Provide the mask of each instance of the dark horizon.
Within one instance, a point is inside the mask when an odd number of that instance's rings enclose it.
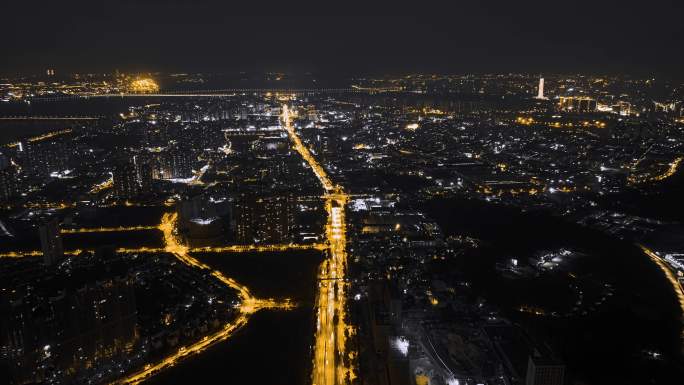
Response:
[[[584,1],[552,7],[539,2],[519,4],[497,1],[475,4],[417,8],[395,5],[367,5],[342,9],[297,6],[287,7],[260,3],[260,7],[228,4],[196,5],[152,1],[141,4],[125,1],[115,5],[96,7],[83,3],[36,5],[29,3],[2,5],[8,18],[5,37],[0,45],[7,54],[0,66],[0,72],[7,75],[39,73],[53,67],[58,73],[123,71],[128,72],[219,72],[258,71],[309,72],[338,76],[410,73],[572,73],[656,76],[678,79],[684,66],[684,53],[679,49],[684,33],[684,27],[678,19],[684,12],[684,5],[675,1],[659,0],[655,2],[612,2],[600,4]],[[29,21],[23,16],[35,13]]]

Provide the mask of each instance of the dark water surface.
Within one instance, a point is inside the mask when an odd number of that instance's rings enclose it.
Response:
[[[157,102],[159,99],[143,98],[109,98],[105,99],[68,99],[57,101],[35,101],[29,104],[22,102],[0,103],[0,117],[21,116],[29,116],[38,117],[42,116],[61,117],[73,116],[86,117],[109,117],[127,111],[129,106],[137,106]],[[85,123],[81,121],[53,120],[0,120],[0,145],[14,141],[21,138],[39,135],[46,132],[77,127]]]

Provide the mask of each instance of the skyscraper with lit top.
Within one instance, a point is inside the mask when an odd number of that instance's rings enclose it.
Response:
[[[544,100],[548,99],[544,96],[544,79],[545,78],[541,77],[539,79],[538,89],[538,93],[536,99]]]

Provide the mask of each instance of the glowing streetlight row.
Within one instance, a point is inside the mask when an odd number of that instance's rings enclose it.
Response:
[[[100,192],[108,189],[112,187],[113,187],[114,182],[113,180],[113,176],[110,176],[110,178],[101,183],[94,185],[92,189],[91,189],[89,193],[92,194],[96,194]]]
[[[318,286],[315,342],[314,347],[312,381],[314,385],[340,385],[348,383],[355,375],[353,369],[345,365],[342,361],[345,356],[351,359],[355,357],[354,352],[346,352],[346,335],[353,332],[353,328],[345,323],[346,315],[346,284],[344,280],[347,260],[346,245],[346,229],[344,209],[349,197],[340,187],[333,184],[324,170],[298,136],[292,124],[290,111],[287,105],[283,105],[281,118],[285,129],[292,141],[294,148],[310,166],[325,191],[324,199],[326,212],[328,217],[325,232],[331,256],[320,265],[318,275]]]
[[[166,252],[170,253],[187,265],[207,271],[218,280],[227,286],[237,291],[241,303],[236,309],[239,315],[233,320],[225,324],[221,330],[206,336],[191,345],[182,347],[170,355],[152,364],[145,365],[142,369],[115,382],[117,384],[137,384],[191,356],[198,354],[217,343],[226,340],[247,323],[250,315],[262,309],[270,308],[288,310],[297,305],[288,299],[283,300],[254,298],[247,287],[226,276],[222,272],[212,269],[189,254],[193,251],[202,252],[235,252],[258,251],[279,251],[291,249],[322,249],[328,246],[321,244],[310,244],[298,245],[294,244],[274,245],[237,245],[225,247],[191,249],[179,242],[174,233],[178,217],[177,213],[166,213],[162,216],[161,223],[157,226],[135,226],[129,227],[65,229],[61,233],[70,234],[103,232],[134,231],[156,229],[163,233],[164,248],[116,248],[115,253],[155,253]],[[11,252],[1,253],[0,257],[13,258],[42,255],[41,251],[28,251],[26,252]],[[86,250],[77,250],[65,251],[65,255],[78,255]]]
[[[649,177],[644,175],[640,176],[630,175],[628,181],[633,184],[637,184],[651,182],[659,182],[669,178],[675,174],[684,160],[684,157],[678,157],[671,162],[668,167],[663,173]]]
[[[189,255],[189,248],[179,243],[174,235],[174,231],[178,215],[174,213],[165,213],[158,228],[163,232],[165,245],[164,251],[172,253],[180,260],[190,266],[204,270],[209,270],[212,276],[229,287],[237,291],[240,298],[240,306],[236,309],[239,313],[236,319],[226,324],[220,331],[204,337],[199,341],[186,347],[182,347],[172,354],[156,363],[146,365],[143,369],[116,382],[116,384],[137,384],[172,366],[185,359],[200,353],[217,343],[226,340],[238,330],[247,324],[250,315],[261,309],[272,308],[288,310],[296,306],[289,300],[279,301],[272,299],[258,299],[252,296],[248,288],[238,283],[217,270],[213,270],[207,265]]]
[[[323,251],[330,247],[324,243],[313,243],[311,244],[282,244],[260,245],[236,245],[217,247],[210,247],[188,248],[188,253],[224,253],[228,254],[232,253],[265,252],[277,252],[301,250],[316,250]],[[166,247],[162,248],[145,247],[131,248],[122,247],[114,249],[114,253],[129,254],[133,254],[156,253],[167,252]],[[41,250],[30,250],[28,251],[14,251],[0,252],[0,258],[14,258],[35,257],[44,255]],[[64,255],[76,256],[84,252],[95,252],[95,249],[78,249],[64,251]],[[99,232],[101,231],[76,231],[71,230],[61,233],[66,234],[88,233]],[[126,231],[117,229],[112,231]],[[155,226],[151,229],[157,229]]]
[[[680,308],[684,315],[684,289],[680,283],[675,275],[667,264],[657,253],[643,245],[638,245],[643,252],[654,262],[658,265],[658,267],[662,270],[673,289],[677,298]]]
[[[91,233],[124,232],[135,231],[154,230],[158,229],[158,226],[121,226],[119,227],[109,227],[87,228],[61,229],[60,232],[62,234],[68,234]]]

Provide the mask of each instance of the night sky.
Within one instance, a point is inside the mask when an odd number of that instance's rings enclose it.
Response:
[[[684,66],[684,1],[565,1],[490,1],[447,1],[455,5],[445,6],[435,2],[417,1],[409,6],[386,2],[381,5],[369,5],[370,1],[283,3],[252,1],[239,6],[230,1],[197,4],[163,1],[96,1],[84,2],[62,1],[39,2],[31,1],[3,1],[1,6],[0,74],[30,73],[53,67],[62,73],[73,71],[196,71],[276,70],[298,72],[310,71],[329,74],[402,73],[416,71],[430,71],[448,73],[475,72],[509,72],[630,73],[638,75],[660,75],[681,78]]]

